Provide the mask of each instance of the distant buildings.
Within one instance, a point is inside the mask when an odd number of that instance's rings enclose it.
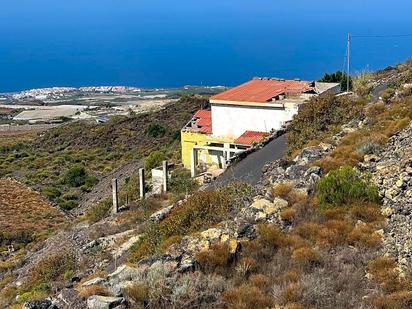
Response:
[[[336,83],[324,83],[295,80],[287,80],[268,78],[256,78],[239,86],[216,95],[210,98],[210,110],[199,110],[181,131],[182,157],[184,166],[191,169],[193,176],[197,167],[204,168],[210,165],[215,165],[220,168],[224,168],[227,160],[237,153],[251,147],[254,143],[258,143],[272,132],[281,128],[286,122],[290,121],[297,112],[302,104],[312,97],[326,93],[338,94],[341,90],[340,85]]]

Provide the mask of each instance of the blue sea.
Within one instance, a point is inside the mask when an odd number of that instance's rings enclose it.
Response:
[[[401,62],[412,56],[412,36],[387,37],[394,35],[412,34],[412,0],[353,0],[341,1],[319,0],[80,0],[13,0],[2,2],[0,6],[0,92],[10,92],[31,88],[55,86],[120,85],[147,87],[174,87],[186,85],[235,85],[254,76],[272,76],[288,78],[316,79],[325,73],[341,70],[344,64],[347,32],[356,35],[375,35],[379,37],[355,37],[352,42],[352,74],[364,70],[372,70]]]

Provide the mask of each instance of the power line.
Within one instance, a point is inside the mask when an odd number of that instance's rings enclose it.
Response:
[[[389,34],[387,35],[351,35],[352,38],[390,38],[407,37],[412,37],[412,34]]]

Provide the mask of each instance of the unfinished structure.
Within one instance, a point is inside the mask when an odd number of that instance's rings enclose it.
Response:
[[[210,98],[210,110],[199,110],[181,131],[182,155],[182,160],[185,167],[190,168],[194,177],[197,168],[204,169],[214,164],[217,168],[225,168],[227,160],[237,153],[249,148],[254,144],[258,143],[272,132],[281,128],[285,123],[289,122],[298,111],[301,105],[314,96],[329,93],[336,94],[341,91],[340,84],[336,83],[324,83],[295,80],[285,80],[273,78],[256,78],[241,85],[214,96]]]

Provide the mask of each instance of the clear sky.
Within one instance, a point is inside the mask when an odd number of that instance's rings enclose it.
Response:
[[[412,0],[350,0],[346,1],[308,0],[76,0],[13,0],[2,1],[0,9],[0,92],[11,91],[35,87],[119,84],[152,87],[182,86],[186,84],[233,85],[254,76],[275,76],[291,78],[296,77],[314,80],[325,72],[341,69],[343,64],[347,32],[358,34],[412,34]],[[353,57],[354,71],[367,68],[374,69],[405,60],[412,55],[412,38],[388,38],[384,39],[353,39]]]

